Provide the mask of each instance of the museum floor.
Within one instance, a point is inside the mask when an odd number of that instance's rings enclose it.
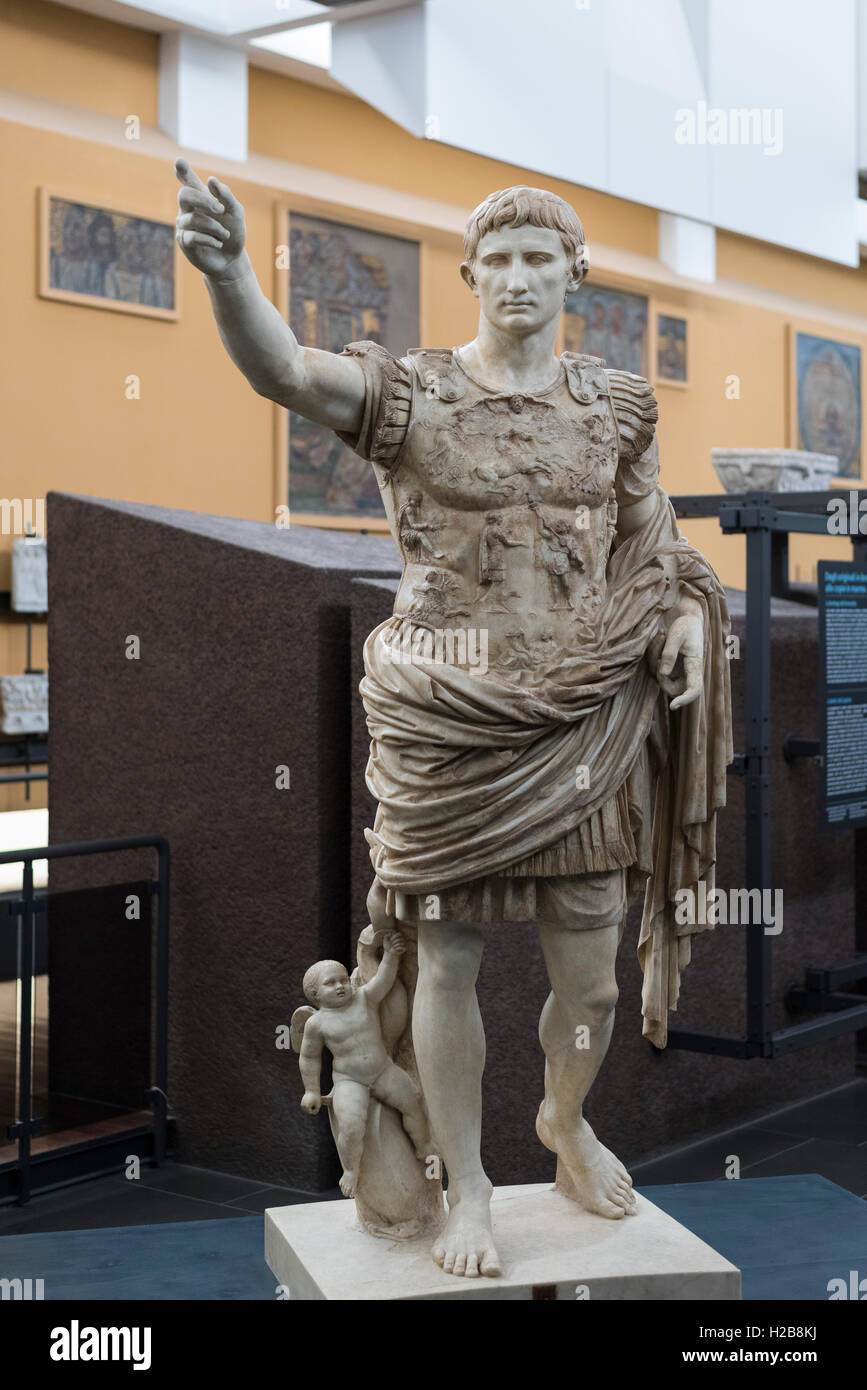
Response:
[[[837,1265],[867,1257],[867,1079],[859,1079],[813,1100],[775,1112],[760,1123],[737,1128],[631,1168],[637,1189],[742,1268],[744,1299],[804,1299],[824,1297],[827,1278],[838,1274]],[[274,1299],[274,1279],[264,1263],[262,1216],[266,1208],[311,1200],[308,1193],[169,1161],[159,1169],[144,1168],[137,1182],[116,1173],[35,1197],[28,1206],[0,1208],[0,1256],[14,1258],[16,1269],[31,1265],[46,1279],[46,1298]],[[742,1182],[719,1180],[729,1155],[739,1156]],[[340,1198],[337,1190],[321,1196]]]
[[[729,1154],[740,1156],[742,1178],[819,1174],[867,1201],[867,1079],[859,1079],[825,1095],[779,1111],[759,1122],[728,1131],[629,1169],[638,1187],[719,1179]],[[171,1162],[158,1169],[144,1167],[140,1181],[130,1181],[116,1173],[35,1197],[26,1207],[0,1207],[0,1235],[237,1217],[271,1207],[312,1200],[309,1194],[250,1179]]]

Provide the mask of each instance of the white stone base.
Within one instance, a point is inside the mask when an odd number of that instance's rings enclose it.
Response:
[[[368,1235],[357,1224],[353,1201],[327,1201],[270,1209],[265,1212],[265,1258],[279,1283],[288,1289],[290,1300],[560,1299],[653,1300],[740,1300],[740,1270],[647,1199],[637,1195],[638,1214],[615,1222],[585,1211],[544,1183],[496,1188],[492,1207],[495,1242],[506,1273],[500,1278],[465,1279],[446,1274],[430,1259],[431,1236],[394,1244]]]

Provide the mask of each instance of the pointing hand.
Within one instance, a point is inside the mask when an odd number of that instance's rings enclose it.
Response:
[[[245,242],[244,210],[227,185],[212,176],[206,186],[184,158],[175,160],[175,173],[182,185],[178,194],[179,212],[176,223],[176,238],[185,256],[203,274],[220,278],[229,272],[242,253]]]

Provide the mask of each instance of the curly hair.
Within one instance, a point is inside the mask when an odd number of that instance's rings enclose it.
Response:
[[[341,962],[333,960],[324,960],[316,963],[307,970],[302,980],[302,990],[305,996],[312,1005],[316,1002],[321,978],[326,971],[336,968],[348,975],[346,968]]]
[[[464,252],[467,263],[472,267],[480,240],[489,232],[506,227],[516,228],[527,224],[558,231],[571,268],[571,277],[580,284],[589,269],[589,259],[583,227],[574,209],[564,200],[552,192],[523,185],[519,185],[491,193],[469,216],[464,234]]]

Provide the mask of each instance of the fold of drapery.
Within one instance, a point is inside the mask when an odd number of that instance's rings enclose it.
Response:
[[[702,880],[710,893],[715,883],[716,845],[716,815],[726,801],[726,769],[733,756],[731,721],[730,674],[725,642],[730,629],[725,594],[711,567],[691,546],[678,554],[678,579],[681,592],[691,596],[701,604],[704,627],[703,691],[693,703],[674,712],[662,707],[663,715],[651,744],[656,781],[652,823],[652,871],[647,878],[638,954],[643,973],[642,1007],[644,1035],[659,1048],[666,1046],[669,1013],[678,1005],[681,973],[690,962],[692,937],[712,924],[678,924],[675,914],[676,893],[687,888],[697,897]]]
[[[366,832],[376,875],[387,888],[425,895],[501,871],[550,845],[584,821],[635,774],[655,779],[654,799],[634,788],[634,805],[652,805],[653,864],[629,872],[632,894],[645,885],[645,904],[638,953],[644,976],[642,1003],[645,1033],[658,1047],[665,1045],[668,1013],[677,1003],[681,970],[689,962],[691,934],[703,926],[680,927],[674,920],[674,893],[712,875],[715,858],[715,813],[725,803],[725,768],[731,757],[729,674],[724,646],[728,625],[724,593],[709,563],[679,534],[673,508],[660,488],[653,517],[618,546],[609,561],[606,598],[594,632],[554,669],[524,682],[450,663],[394,660],[391,647],[402,640],[410,619],[397,615],[375,629],[364,646],[365,676],[360,686],[372,739],[366,784],[379,803],[374,828]],[[645,658],[667,609],[676,599],[666,572],[665,556],[673,558],[679,591],[699,601],[704,619],[704,681],[701,697],[683,709],[671,713]]]

